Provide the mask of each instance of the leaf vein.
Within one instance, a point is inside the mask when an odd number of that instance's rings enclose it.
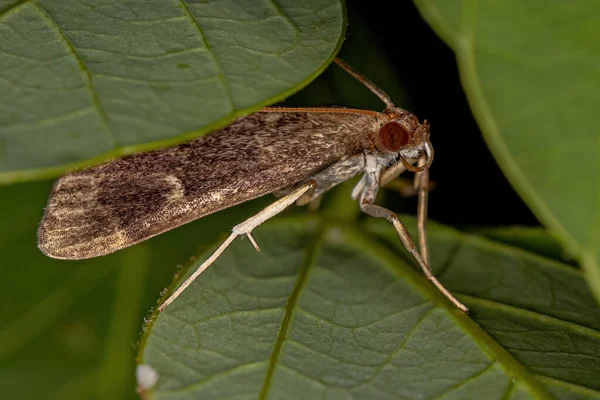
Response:
[[[546,315],[536,311],[517,307],[512,305],[488,299],[479,298],[468,295],[462,294],[459,297],[468,299],[470,303],[476,303],[493,308],[497,308],[505,312],[513,314],[519,314],[533,319],[542,317],[545,322],[564,327],[583,335],[590,336],[600,340],[600,331],[586,326],[579,325],[573,322],[553,316]]]
[[[83,108],[75,110],[71,110],[59,115],[56,115],[51,117],[35,120],[28,122],[23,122],[17,125],[11,126],[11,128],[17,131],[30,129],[34,127],[48,126],[67,121],[75,119],[85,115],[93,111],[93,106],[88,106]]]
[[[51,15],[43,8],[39,2],[34,2],[39,10],[53,26],[65,44],[70,49],[78,64],[79,68],[86,78],[85,80],[90,94],[92,103],[105,128],[105,132],[110,138],[113,144],[113,148],[116,149],[120,147],[117,139],[111,129],[108,116],[101,103],[96,89],[93,80],[92,74],[79,53],[65,32]]]
[[[366,369],[371,369],[377,367],[374,365],[368,365],[362,364],[341,358],[330,353],[322,352],[308,345],[297,340],[291,338],[287,338],[286,341],[297,346],[302,348],[306,350],[317,354],[322,355],[336,361],[340,362],[340,363],[352,365],[359,368]]]
[[[203,29],[199,23],[194,15],[189,8],[186,0],[179,0],[192,22],[198,30],[201,36],[203,44],[205,45],[206,49],[212,60],[218,72],[217,74],[218,78],[222,84],[231,109],[229,113],[234,113],[236,110],[230,88],[225,78],[224,72],[220,63],[209,42]]]
[[[3,8],[0,8],[0,19],[1,19],[6,16],[12,11],[29,2],[29,0],[20,0]]]
[[[546,382],[546,383],[550,382],[555,384],[564,386],[568,387],[570,391],[577,391],[584,394],[589,395],[593,395],[597,396],[600,395],[600,390],[594,389],[584,386],[570,382],[554,377],[550,377],[543,375],[539,375],[539,379]]]
[[[297,37],[298,35],[301,31],[297,25],[289,16],[285,11],[276,1],[277,0],[269,0],[272,5],[276,10],[281,17],[291,26],[292,26],[296,33],[295,40],[297,43]]]
[[[158,81],[138,79],[134,78],[116,75],[104,73],[95,73],[96,77],[99,77],[107,79],[139,84],[144,84],[150,86],[163,87],[177,85],[182,85],[187,86],[194,83],[204,83],[209,82],[213,80],[218,79],[217,77],[209,77],[200,79],[180,81]]]
[[[447,389],[443,391],[437,395],[431,398],[431,400],[441,399],[444,395],[448,394],[461,387],[475,380],[490,370],[495,366],[496,362],[492,362],[481,370],[468,377]]]
[[[198,388],[211,381],[216,379],[225,377],[240,370],[252,368],[264,364],[264,360],[259,362],[255,362],[238,365],[234,367],[225,370],[211,375],[207,378],[198,382],[196,382],[190,385],[179,388],[176,390],[163,390],[162,393],[175,393],[188,392]],[[196,372],[195,370],[192,371]]]
[[[435,310],[433,307],[423,313],[411,328],[406,334],[406,335],[399,345],[390,353],[386,356],[386,361],[377,368],[374,373],[372,377],[367,380],[356,387],[364,386],[371,383],[378,377],[381,372],[386,366],[391,364],[393,357],[399,353],[405,346],[408,341],[416,331],[419,326],[426,318],[429,314]]]

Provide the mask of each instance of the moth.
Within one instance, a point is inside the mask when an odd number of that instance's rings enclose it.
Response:
[[[307,204],[338,184],[362,172],[361,178],[351,193],[361,210],[370,216],[386,219],[392,223],[401,241],[417,262],[427,278],[456,306],[466,312],[467,308],[461,303],[435,278],[430,269],[425,226],[428,182],[428,170],[435,154],[429,139],[430,127],[427,121],[421,122],[410,112],[395,106],[387,94],[339,58],[334,61],[379,97],[386,105],[384,112],[336,107],[330,108],[264,108],[253,114],[239,118],[229,125],[206,136],[169,148],[131,155],[61,177],[54,186],[38,232],[38,245],[42,252],[53,258],[74,260],[102,256],[135,244],[204,216],[271,193],[278,195],[279,199],[251,218],[233,227],[231,234],[209,258],[160,305],[159,310],[164,310],[204,271],[209,267],[238,236],[246,236],[258,252],[259,248],[251,233],[255,228],[293,204]],[[416,247],[407,229],[393,212],[374,203],[379,187],[407,170],[416,172],[415,184],[419,192],[418,221],[420,252]]]

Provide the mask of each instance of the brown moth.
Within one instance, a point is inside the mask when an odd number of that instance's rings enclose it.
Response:
[[[336,185],[360,173],[364,173],[352,194],[365,214],[386,219],[392,223],[404,245],[417,261],[427,277],[444,295],[463,311],[468,309],[439,283],[430,271],[425,229],[428,171],[433,159],[433,149],[429,140],[429,125],[426,120],[422,123],[410,112],[396,107],[384,92],[341,60],[336,58],[336,63],[364,84],[387,105],[384,112],[343,108],[264,108],[253,114],[239,118],[228,126],[203,137],[169,148],[131,155],[64,176],[56,182],[38,232],[38,247],[48,256],[61,259],[82,259],[105,255],[135,244],[209,214],[270,193],[282,197],[256,215],[234,227],[230,236],[158,309],[163,310],[198,276],[211,265],[236,237],[246,235],[255,248],[259,249],[251,234],[252,230],[293,203],[306,204]],[[417,249],[407,230],[394,213],[374,203],[379,187],[406,170],[417,172],[415,183],[419,189],[418,227],[421,253]]]

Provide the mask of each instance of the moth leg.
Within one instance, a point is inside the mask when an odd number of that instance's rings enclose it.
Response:
[[[308,209],[313,212],[317,211],[321,205],[323,198],[323,197],[321,194],[313,199],[308,203]]]
[[[418,189],[414,187],[414,181],[407,178],[399,178],[399,176],[407,170],[403,163],[398,162],[385,169],[381,175],[380,182],[380,187],[386,186],[391,189],[400,193],[404,197],[410,197],[418,194]],[[416,164],[420,160],[416,159],[411,159],[407,162],[412,165]]]
[[[465,312],[468,312],[468,308],[458,300],[436,279],[431,270],[419,253],[408,231],[404,225],[392,211],[377,205],[366,203],[361,204],[362,211],[371,216],[378,218],[384,218],[391,222],[396,230],[396,231],[404,246],[411,254],[417,262],[423,271],[427,279],[433,283],[443,295],[444,295],[454,304],[460,309]]]
[[[418,197],[418,229],[420,253],[426,265],[429,265],[429,254],[426,230],[427,211],[428,195],[430,183],[429,178],[429,169],[425,168],[424,170],[415,174],[414,183],[414,188]],[[407,170],[403,163],[398,162],[387,169],[381,174],[380,185],[385,186],[395,179],[401,174]],[[423,156],[418,159],[409,160],[410,165],[417,163],[419,167],[423,166],[426,162],[426,157]]]
[[[415,176],[414,186],[418,193],[418,200],[417,219],[420,253],[426,265],[430,265],[429,251],[426,228],[429,185],[429,168],[425,167],[422,171],[416,173]],[[426,158],[424,156],[419,159],[418,166],[424,166],[426,162]]]
[[[235,226],[232,230],[233,234],[240,236],[245,234],[250,240],[257,251],[261,251],[251,234],[252,230],[267,220],[278,214],[292,204],[300,199],[306,198],[305,196],[310,197],[316,188],[316,182],[311,180],[301,186],[270,205],[257,214],[251,217],[245,221]]]
[[[373,204],[379,187],[378,178],[379,173],[373,172],[367,172],[365,175],[365,188],[360,198],[360,207],[362,211],[371,216],[378,218],[384,218],[391,222],[404,246],[417,262],[423,271],[427,279],[435,285],[439,291],[451,301],[455,305],[464,312],[468,312],[468,308],[458,300],[436,279],[426,261],[422,258],[415,245],[407,229],[394,212],[383,207]]]
[[[400,175],[406,171],[406,167],[401,162],[397,162],[385,170],[381,175],[380,182],[380,186],[385,186],[395,179]],[[409,163],[413,164],[418,160],[414,159],[409,161]]]
[[[213,253],[210,257],[206,260],[157,308],[161,313],[167,307],[200,275],[213,263],[238,236],[247,235],[256,250],[259,251],[259,247],[251,234],[252,230],[267,220],[278,214],[305,194],[315,190],[316,184],[314,181],[310,181],[276,201],[252,217],[234,227],[231,234],[227,238]]]

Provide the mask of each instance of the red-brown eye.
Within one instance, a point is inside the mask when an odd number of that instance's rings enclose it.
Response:
[[[399,123],[395,121],[391,121],[380,127],[379,133],[380,142],[384,149],[388,151],[394,152],[398,151],[401,147],[405,146],[410,140],[410,136],[406,129]]]

